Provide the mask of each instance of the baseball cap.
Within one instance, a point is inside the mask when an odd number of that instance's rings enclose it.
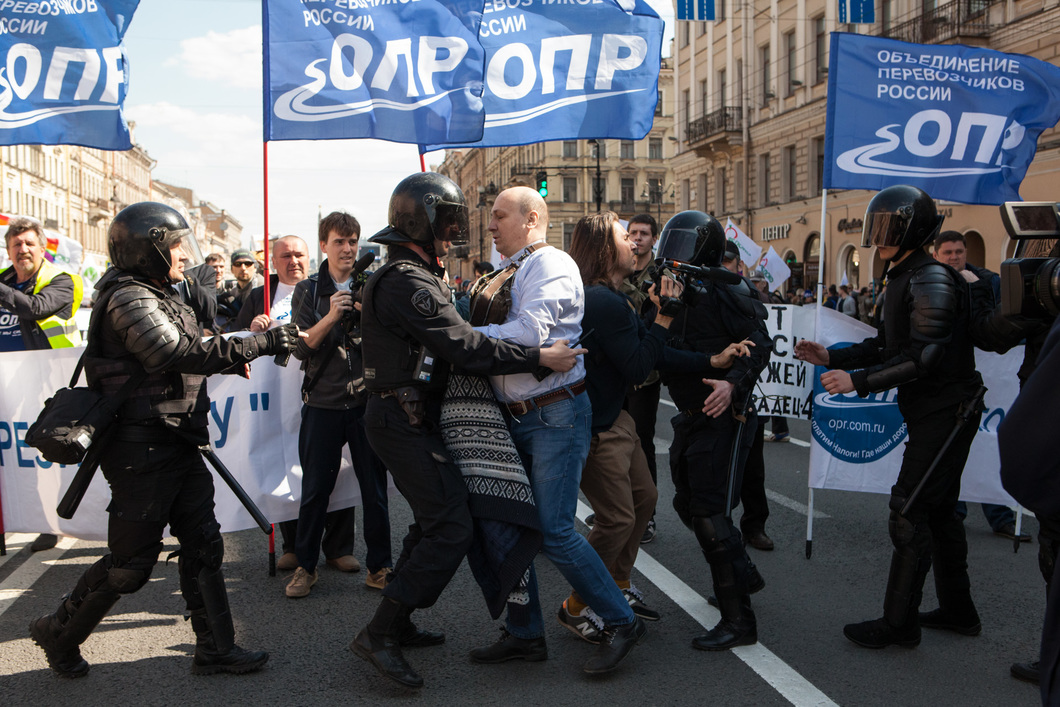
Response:
[[[725,246],[725,252],[723,258],[725,260],[732,260],[740,257],[740,252],[738,247],[733,240],[727,240]]]
[[[235,265],[240,262],[248,262],[256,264],[256,260],[249,250],[241,249],[233,252],[231,259],[231,264]]]

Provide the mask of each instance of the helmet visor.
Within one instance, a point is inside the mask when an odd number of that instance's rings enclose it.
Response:
[[[909,227],[911,219],[906,215],[890,212],[866,212],[863,224],[863,232],[862,247],[868,247],[872,246],[879,247],[895,247],[900,246]]]
[[[664,230],[658,245],[656,255],[656,260],[672,260],[682,262],[692,262],[696,255],[696,250],[699,239],[699,234],[696,230],[678,229]]]
[[[425,205],[435,239],[448,241],[455,245],[461,245],[469,243],[469,225],[468,212],[465,205],[436,199],[429,200]]]

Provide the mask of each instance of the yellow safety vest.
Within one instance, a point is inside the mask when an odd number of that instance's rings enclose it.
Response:
[[[72,278],[74,286],[74,298],[70,318],[64,319],[54,315],[38,320],[38,324],[47,337],[50,347],[54,349],[59,348],[76,347],[82,345],[82,338],[75,320],[74,316],[79,308],[83,297],[83,282],[80,276],[73,274],[67,273],[50,262],[45,260],[38,271],[32,294],[37,294],[58,275],[67,274]]]

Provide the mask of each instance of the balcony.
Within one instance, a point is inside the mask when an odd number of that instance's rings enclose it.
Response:
[[[917,15],[913,19],[886,27],[880,26],[878,36],[886,37],[913,43],[940,43],[950,40],[987,39],[992,27],[988,20],[987,8],[993,3],[989,0],[956,0]]]
[[[709,151],[716,148],[726,149],[732,145],[742,144],[742,109],[738,107],[723,107],[687,123],[685,139],[688,145],[696,150],[705,149]]]

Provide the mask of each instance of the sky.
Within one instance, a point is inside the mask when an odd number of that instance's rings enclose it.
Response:
[[[141,0],[124,38],[130,66],[130,84],[125,106],[126,119],[135,122],[134,139],[156,161],[152,178],[194,190],[195,196],[224,209],[242,224],[244,244],[264,233],[264,213],[261,0]],[[392,190],[401,179],[420,169],[416,146],[372,140],[331,140],[327,141],[278,141],[268,143],[269,233],[275,235],[297,234],[311,241],[315,234],[318,214],[344,209],[357,217],[366,236],[386,226],[386,208]],[[673,8],[667,0],[647,0],[667,22],[666,38],[672,37]],[[443,151],[426,154],[427,168],[444,160]]]

